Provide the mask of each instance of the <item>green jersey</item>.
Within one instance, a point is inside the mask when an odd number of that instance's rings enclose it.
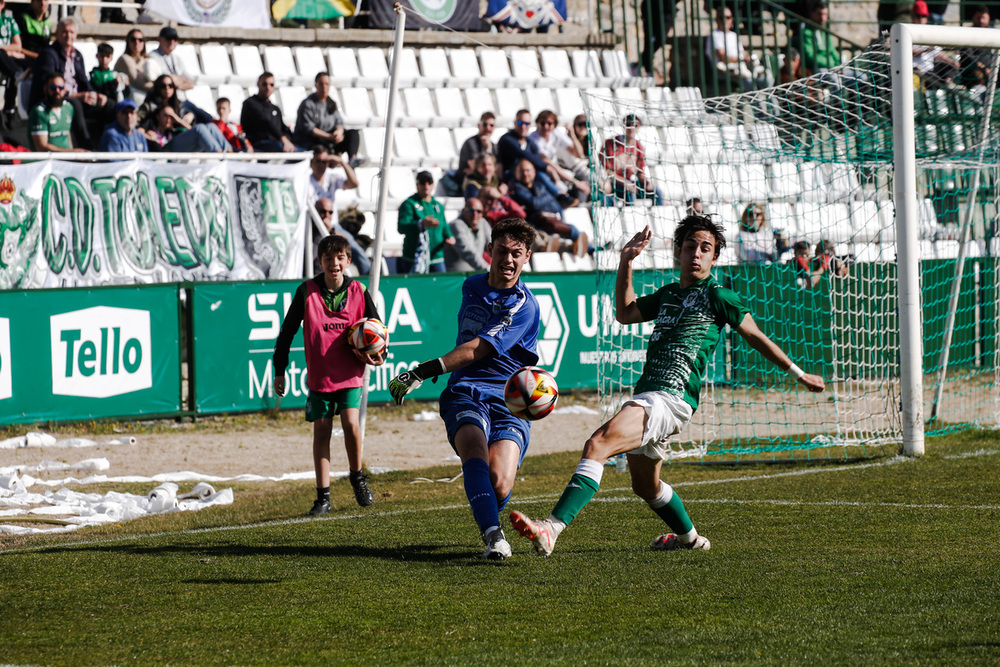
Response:
[[[682,397],[695,411],[698,407],[700,390],[709,359],[719,341],[724,326],[738,327],[749,311],[736,293],[721,286],[710,276],[683,290],[678,283],[668,284],[651,295],[646,295],[637,299],[637,306],[644,321],[655,320],[655,326],[649,340],[645,365],[641,376],[633,392],[662,391]]]
[[[13,37],[20,35],[20,30],[15,20],[5,12],[0,15],[0,45],[12,45]]]
[[[403,202],[399,209],[397,228],[399,233],[404,235],[402,257],[406,260],[413,261],[416,256],[420,242],[421,220],[426,217],[431,216],[438,220],[440,225],[425,229],[429,236],[430,264],[444,264],[444,240],[453,236],[450,227],[446,222],[444,206],[433,197],[428,203],[414,195]]]
[[[29,114],[29,131],[31,135],[42,134],[47,134],[49,143],[55,146],[68,149],[72,148],[70,136],[73,114],[73,108],[70,104],[65,103],[58,107],[48,107],[43,102],[33,108]]]

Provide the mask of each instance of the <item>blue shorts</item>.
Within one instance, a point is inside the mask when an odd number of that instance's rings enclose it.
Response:
[[[454,449],[454,438],[457,431],[463,424],[475,424],[487,435],[487,444],[502,440],[510,440],[517,444],[520,450],[518,467],[522,462],[528,448],[530,436],[530,424],[525,420],[518,418],[511,414],[504,401],[500,386],[494,392],[469,383],[458,383],[445,389],[439,398],[440,413],[445,423],[449,442]]]

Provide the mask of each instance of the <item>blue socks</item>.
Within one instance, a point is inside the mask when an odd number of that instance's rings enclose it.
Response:
[[[462,464],[464,486],[472,511],[474,518],[482,532],[500,525],[498,503],[490,478],[489,464],[485,461],[477,458],[471,458]]]

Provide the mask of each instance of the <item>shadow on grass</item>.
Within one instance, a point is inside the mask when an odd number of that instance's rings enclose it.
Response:
[[[194,557],[283,557],[320,558],[364,558],[394,561],[423,562],[441,564],[456,561],[465,564],[486,563],[479,558],[480,552],[478,548],[456,550],[454,545],[417,544],[401,546],[342,545],[324,546],[298,545],[283,545],[267,546],[231,544],[215,546],[203,546],[170,545],[158,546],[124,545],[117,546],[105,545],[79,545],[49,548],[36,552],[41,554],[81,553],[90,552],[99,553],[161,556],[170,554],[187,555]],[[245,580],[235,579],[232,583],[241,583]]]

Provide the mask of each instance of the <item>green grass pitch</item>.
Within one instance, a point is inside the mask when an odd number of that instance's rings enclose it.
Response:
[[[928,441],[927,455],[918,461],[884,458],[849,464],[669,466],[662,475],[684,499],[697,526],[714,543],[710,552],[659,553],[649,550],[650,539],[664,530],[656,516],[629,492],[627,478],[608,469],[600,493],[560,538],[552,557],[539,558],[513,534],[514,557],[503,564],[486,563],[460,482],[411,485],[412,478],[452,476],[455,467],[375,476],[376,506],[359,511],[345,479],[333,485],[334,514],[318,519],[300,518],[313,498],[308,483],[237,484],[234,506],[156,517],[59,536],[27,538],[0,536],[0,663],[66,665],[113,664],[268,665],[313,664],[707,664],[734,663],[808,664],[998,664],[1000,652],[1000,435],[980,432]],[[576,454],[526,458],[510,507],[545,517],[575,467]]]

